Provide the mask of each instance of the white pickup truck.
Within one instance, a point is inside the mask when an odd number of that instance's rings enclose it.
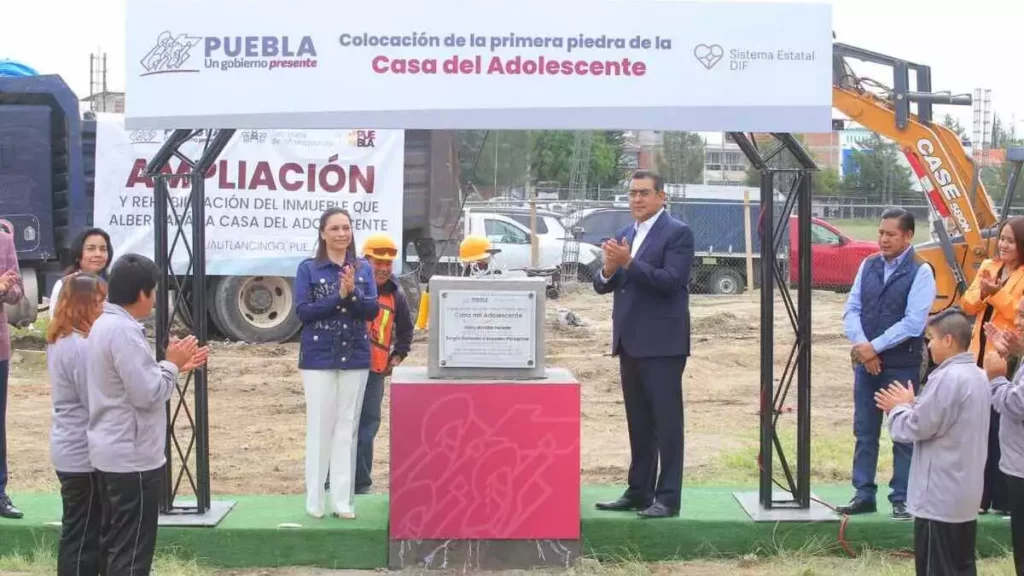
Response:
[[[463,211],[461,234],[453,237],[451,244],[444,249],[438,259],[436,274],[455,275],[459,274],[458,253],[458,243],[466,236],[473,234],[487,236],[495,250],[499,250],[492,260],[492,266],[502,270],[504,274],[512,276],[523,275],[531,268],[531,233],[521,214],[510,215],[478,208],[470,208]],[[537,221],[544,224],[543,231],[538,231],[538,269],[564,268],[565,241],[575,242],[566,232],[561,222],[542,211],[538,211]],[[601,265],[601,249],[591,244],[580,243],[578,253],[578,280],[590,282]],[[407,248],[408,262],[418,262],[414,247],[410,244]]]

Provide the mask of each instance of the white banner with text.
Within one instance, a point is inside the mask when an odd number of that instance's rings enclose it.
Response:
[[[371,232],[383,231],[393,236],[401,251],[404,172],[404,132],[400,130],[249,130],[237,132],[211,168],[205,180],[205,221],[207,275],[260,275],[293,276],[299,262],[315,253],[319,217],[324,210],[335,205],[347,210],[352,216],[357,248]],[[116,256],[132,252],[154,257],[154,179],[146,175],[145,167],[171,132],[162,130],[126,131],[122,116],[99,114],[97,124],[94,224],[109,232]],[[175,242],[174,212],[192,222],[188,204],[191,190],[188,179],[172,177],[187,172],[188,166],[174,157],[162,173],[173,175],[167,180],[173,208],[168,207],[169,247]],[[193,159],[199,158],[206,140],[195,138],[181,147],[182,154]],[[188,254],[180,239],[173,251],[173,265],[184,274]],[[190,224],[184,238],[191,244]]]
[[[630,0],[353,0],[341,3],[293,0],[284,5],[271,0],[151,0],[127,4],[126,77],[128,126],[134,128],[322,128],[358,125],[410,129],[632,129],[826,133],[831,131],[832,41],[831,8],[828,4]]]

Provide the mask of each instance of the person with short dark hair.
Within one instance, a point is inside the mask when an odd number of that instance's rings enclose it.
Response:
[[[5,305],[15,305],[23,298],[24,292],[15,246],[14,237],[0,228],[0,517],[11,519],[20,519],[24,514],[15,506],[6,492],[8,477],[6,446],[6,407],[8,394],[9,362],[11,356],[10,331]]]
[[[47,361],[51,387],[52,408],[50,443],[51,460],[60,484],[63,507],[61,535],[58,546],[57,575],[91,576],[105,573],[101,564],[104,560],[100,540],[104,513],[102,480],[91,464],[87,433],[89,422],[88,393],[88,336],[92,325],[102,312],[107,290],[106,283],[96,276],[86,273],[77,273],[64,278],[64,288],[59,294],[61,306],[47,328]]]
[[[852,346],[851,354],[854,364],[854,433],[856,440],[852,471],[852,482],[856,492],[849,504],[838,509],[843,514],[875,513],[877,488],[875,481],[882,417],[874,401],[874,393],[895,381],[910,382],[915,391],[919,384],[925,351],[924,336],[928,314],[935,300],[936,286],[933,270],[917,256],[912,245],[915,227],[914,216],[904,209],[896,208],[883,212],[878,232],[879,253],[868,257],[860,265],[844,309],[844,331]],[[911,519],[906,507],[908,476],[913,448],[912,444],[893,441],[893,470],[889,498],[894,519]]]
[[[982,491],[990,409],[989,379],[969,351],[972,329],[970,320],[960,310],[950,309],[928,320],[927,333],[929,351],[938,366],[931,374],[922,394],[916,399],[912,384],[896,382],[874,394],[877,408],[889,414],[888,427],[894,441],[914,444],[909,475],[908,512],[915,518],[914,541],[917,574],[976,574],[975,549],[978,506]]]
[[[684,447],[684,416],[682,378],[691,349],[689,286],[694,254],[694,237],[691,228],[665,210],[667,200],[662,177],[647,171],[636,171],[630,183],[629,201],[634,223],[620,230],[603,244],[603,268],[594,280],[594,289],[599,294],[613,293],[612,329],[612,354],[618,358],[630,449],[630,462],[626,489],[618,499],[596,503],[597,509],[609,511],[636,511],[639,517],[649,519],[676,517],[680,514]]]
[[[179,373],[189,371],[206,363],[208,349],[199,347],[194,336],[170,340],[163,360],[157,363],[140,321],[152,314],[160,272],[152,260],[137,254],[125,254],[113,266],[109,275],[108,301],[90,330],[88,371],[89,389],[89,452],[91,464],[100,473],[105,487],[109,524],[103,539],[108,550],[107,567],[110,574],[149,574],[155,549],[161,488],[164,473],[167,427],[166,404],[170,399]]]

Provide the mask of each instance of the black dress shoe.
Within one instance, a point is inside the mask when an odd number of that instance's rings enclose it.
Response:
[[[23,517],[23,513],[16,507],[13,504],[9,497],[5,496],[0,496],[0,517],[11,519],[20,519]]]
[[[872,501],[860,500],[855,498],[846,506],[839,506],[836,510],[839,514],[846,515],[853,515],[869,513],[875,513],[877,509],[876,503]]]
[[[621,497],[614,501],[599,502],[595,504],[597,509],[607,511],[625,511],[642,510],[648,506],[645,504],[625,497]]]
[[[638,512],[638,517],[651,519],[656,518],[661,518],[678,517],[680,513],[679,508],[671,508],[659,502],[655,502],[654,504]]]

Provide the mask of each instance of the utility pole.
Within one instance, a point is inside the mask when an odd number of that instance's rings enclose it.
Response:
[[[533,132],[527,132],[527,144],[526,189],[530,204],[530,233],[531,255],[531,268],[535,269],[539,267],[539,246],[537,236],[536,190],[533,184],[532,165]]]

